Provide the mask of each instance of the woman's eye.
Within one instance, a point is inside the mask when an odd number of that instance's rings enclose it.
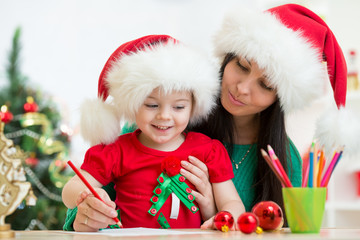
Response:
[[[269,91],[273,91],[274,89],[271,87],[267,85],[263,82],[260,83],[260,84],[262,88],[263,88]]]
[[[243,65],[238,61],[236,62],[238,66],[239,66],[242,71],[249,72],[249,69]]]

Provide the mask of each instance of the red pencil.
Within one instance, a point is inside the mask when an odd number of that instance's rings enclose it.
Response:
[[[264,149],[261,149],[261,153],[263,157],[269,166],[281,183],[283,187],[287,185],[285,181],[278,171],[275,167],[274,164],[270,158],[270,157]]]
[[[67,162],[69,165],[74,171],[82,181],[88,188],[92,193],[94,196],[100,200],[105,203],[94,189],[85,178],[75,166],[70,160]],[[122,227],[120,220],[116,217],[112,218],[121,229]]]
[[[287,187],[292,187],[292,185],[283,167],[278,158],[275,154],[274,151],[270,145],[266,145],[268,146],[268,150],[270,157],[276,166],[278,167],[280,175],[282,176],[285,182]]]

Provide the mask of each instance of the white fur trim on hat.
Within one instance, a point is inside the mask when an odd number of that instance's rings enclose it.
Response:
[[[358,117],[350,110],[346,108],[340,107],[340,109],[330,109],[324,112],[318,120],[317,119],[316,126],[315,136],[318,140],[320,145],[324,147],[325,151],[330,154],[337,148],[344,145],[344,154],[349,155],[356,155],[359,153],[360,141],[360,121]]]
[[[317,49],[303,37],[301,31],[294,31],[282,24],[278,18],[270,13],[266,12],[253,12],[242,9],[238,9],[226,15],[221,28],[216,34],[214,39],[216,56],[222,61],[227,53],[233,53],[254,61],[264,70],[272,86],[276,88],[280,103],[285,113],[291,112],[295,109],[299,109],[310,104],[310,102],[319,96],[319,92],[323,91],[327,75],[325,67],[321,63],[321,55]]]
[[[113,142],[120,133],[120,121],[116,112],[116,109],[111,104],[104,102],[100,99],[96,99],[92,100],[85,100],[81,106],[80,132],[82,136],[85,140],[89,141],[92,146],[100,143],[107,144]]]
[[[101,99],[86,102],[82,105],[81,122],[81,133],[84,139],[91,142],[92,145],[101,143],[108,144],[115,141],[120,132],[120,120],[124,120],[131,123],[135,122],[135,116],[138,110],[148,96],[155,88],[159,87],[166,93],[173,90],[182,91],[192,91],[194,98],[194,103],[191,117],[190,124],[194,124],[207,117],[215,105],[217,96],[220,89],[220,82],[217,65],[212,63],[207,55],[178,42],[169,41],[165,43],[157,43],[153,45],[147,46],[131,53],[123,54],[112,62],[110,67],[106,74],[105,80],[111,100],[105,102]]]
[[[113,97],[114,104],[119,112],[126,121],[134,122],[136,113],[147,97],[155,88],[160,87],[166,92],[174,90],[187,91],[192,91],[195,101],[192,117],[189,124],[194,124],[208,115],[214,106],[220,85],[219,75],[215,64],[211,63],[207,56],[199,52],[180,43],[169,42],[165,43],[160,43],[146,48],[129,55],[120,56],[119,60],[114,62],[111,68],[107,74],[106,81],[109,87],[109,95]]]

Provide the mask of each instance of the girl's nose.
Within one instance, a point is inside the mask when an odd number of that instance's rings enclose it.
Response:
[[[161,108],[158,113],[157,115],[157,119],[166,120],[170,119],[170,110],[167,108]]]

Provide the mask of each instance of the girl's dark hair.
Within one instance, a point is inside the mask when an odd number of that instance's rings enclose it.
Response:
[[[290,157],[289,144],[285,128],[285,124],[284,113],[281,107],[278,98],[273,104],[263,111],[259,113],[260,125],[257,140],[257,149],[258,165],[254,183],[256,197],[252,205],[253,205],[261,201],[273,201],[280,205],[283,210],[282,187],[280,182],[271,170],[262,156],[260,150],[261,149],[267,150],[267,145],[270,144],[278,157],[286,172],[288,171],[287,157]],[[233,117],[222,105],[219,96],[217,100],[217,106],[208,118],[208,119],[199,125],[191,128],[190,130],[200,132],[212,138],[220,140],[222,143],[226,143],[231,158],[234,142],[234,131],[235,127]],[[233,54],[227,54],[220,69],[220,78],[222,79],[225,67],[236,56]]]

